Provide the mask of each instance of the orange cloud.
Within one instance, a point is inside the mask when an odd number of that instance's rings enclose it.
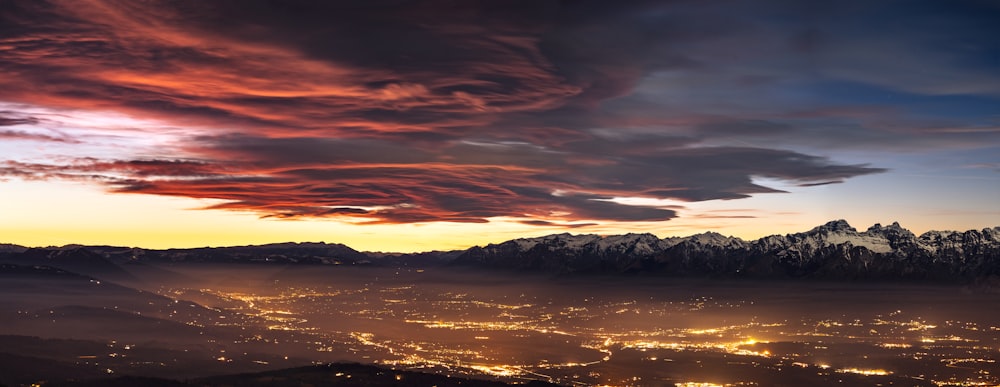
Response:
[[[785,150],[732,146],[695,147],[706,138],[732,133],[778,133],[787,127],[764,122],[714,123],[711,117],[656,117],[658,107],[640,106],[641,114],[608,109],[663,60],[648,57],[652,44],[643,40],[640,31],[591,25],[589,18],[555,17],[543,6],[510,13],[506,6],[458,2],[442,13],[437,4],[407,3],[392,8],[319,2],[301,5],[310,9],[268,8],[264,3],[87,1],[23,2],[4,16],[14,32],[0,38],[0,70],[16,76],[0,78],[3,102],[39,105],[71,116],[82,110],[114,112],[179,127],[159,143],[139,149],[114,149],[118,154],[71,154],[32,162],[7,160],[0,163],[0,175],[32,179],[70,179],[100,182],[115,192],[217,199],[225,201],[210,208],[254,212],[266,217],[335,217],[363,223],[484,222],[500,216],[533,225],[569,227],[591,221],[661,221],[676,217],[676,210],[660,206],[620,204],[609,199],[636,196],[690,201],[740,198],[774,189],[752,184],[752,176],[766,176],[808,185],[832,182],[883,170],[862,165],[840,165],[821,157]],[[2,138],[59,141],[60,137],[11,130],[0,132]],[[114,134],[138,140],[155,129],[136,126]],[[684,130],[647,130],[683,126]],[[623,38],[610,30],[630,32]]]

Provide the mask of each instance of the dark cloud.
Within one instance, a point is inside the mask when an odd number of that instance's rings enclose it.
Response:
[[[606,192],[620,195],[629,192],[643,196],[694,201],[743,198],[755,193],[768,193],[780,191],[752,183],[752,177],[766,177],[804,183],[838,181],[855,176],[884,172],[886,169],[857,165],[840,165],[831,163],[825,158],[789,151],[754,148],[730,147],[703,147],[699,148],[680,148],[622,158],[618,162],[587,166],[574,173],[562,175],[548,175],[547,179],[585,187],[587,192]]]
[[[805,183],[798,184],[798,186],[803,187],[809,187],[826,185],[842,183],[842,181],[823,181],[825,182]]]
[[[608,201],[613,198],[593,195],[570,195],[557,195],[553,201],[574,210],[573,215],[575,219],[613,220],[622,221],[665,221],[677,217],[677,212],[671,209],[633,205],[625,205]]]
[[[535,226],[542,226],[564,228],[577,228],[595,226],[599,224],[595,223],[559,223],[547,221],[539,220],[525,220],[518,223]]]
[[[76,143],[80,143],[80,141],[70,138],[62,136],[57,136],[35,133],[31,133],[23,131],[4,130],[0,130],[0,139],[5,140],[23,140],[34,141],[53,142],[73,144]]]
[[[263,164],[280,165],[307,165],[349,163],[416,163],[432,161],[432,157],[429,152],[408,144],[383,141],[375,139],[298,137],[294,138],[270,138],[241,135],[218,137],[204,137],[192,145],[192,151],[207,154],[213,154],[223,159],[251,161]]]
[[[257,149],[257,142],[247,142],[254,151],[210,163],[184,160],[146,160],[108,161],[84,159],[65,165],[7,163],[3,175],[36,178],[63,178],[102,181],[120,192],[140,193],[226,200],[210,208],[256,212],[269,217],[358,217],[381,223],[425,222],[430,221],[483,222],[493,217],[516,217],[563,224],[576,220],[663,221],[678,216],[673,208],[619,204],[610,200],[616,197],[640,196],[686,200],[730,199],[773,190],[752,184],[750,176],[757,175],[804,182],[840,178],[880,171],[870,167],[829,165],[824,159],[794,153],[754,149],[718,149],[674,150],[672,155],[631,159],[629,163],[606,160],[607,165],[596,167],[571,163],[554,156],[548,164],[524,156],[526,151],[506,156],[501,152],[484,160],[471,156],[457,160],[454,154],[447,155],[448,163],[419,158],[410,162],[344,161],[333,152],[330,160],[313,155],[299,158]],[[542,149],[531,148],[542,157],[551,157]]]
[[[7,112],[0,112],[0,126],[9,126],[28,125],[32,125],[37,124],[41,121],[39,119],[32,117],[15,117],[5,116]]]
[[[679,216],[673,208],[619,204],[611,199],[633,197],[695,201],[739,198],[782,191],[753,183],[759,177],[782,180],[804,187],[836,183],[886,169],[813,155],[831,149],[930,149],[937,146],[972,147],[996,143],[995,123],[982,107],[974,120],[955,119],[951,104],[932,104],[943,110],[930,119],[897,102],[878,104],[853,102],[860,85],[898,97],[974,95],[983,107],[995,102],[998,78],[986,58],[998,53],[996,43],[972,36],[968,28],[953,23],[978,6],[963,3],[948,14],[943,42],[969,41],[969,55],[929,43],[938,42],[919,30],[910,36],[898,27],[851,24],[897,8],[858,2],[826,4],[823,12],[785,2],[704,4],[696,2],[516,1],[375,1],[353,2],[286,1],[17,2],[0,7],[0,71],[18,76],[0,78],[1,102],[29,104],[62,111],[109,111],[163,121],[183,129],[167,150],[116,157],[83,155],[65,163],[4,163],[0,175],[97,180],[120,192],[221,199],[214,209],[249,211],[272,217],[336,217],[371,223],[484,222],[493,217],[514,217],[530,225],[572,227],[596,221],[663,221]],[[39,126],[38,120],[0,112],[0,139],[72,142],[68,137],[13,126]],[[924,8],[898,15],[906,27],[930,20]],[[996,29],[976,21],[979,32]],[[847,91],[833,94],[831,83]]]
[[[11,111],[0,111],[0,127],[23,127],[20,129],[14,129],[0,130],[0,140],[20,140],[31,141],[52,142],[72,144],[80,143],[80,141],[60,133],[53,132],[48,130],[41,132],[37,126],[43,123],[43,120],[36,117]],[[25,130],[30,128],[31,131]]]
[[[66,164],[48,164],[20,162],[7,160],[0,162],[6,172],[0,174],[31,176],[38,178],[56,177],[74,179],[99,179],[117,184],[142,182],[146,179],[171,178],[189,179],[204,178],[214,176],[221,176],[226,173],[223,167],[213,164],[179,160],[137,160],[107,161],[88,158],[74,160]]]

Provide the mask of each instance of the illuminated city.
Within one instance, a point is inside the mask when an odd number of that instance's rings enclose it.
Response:
[[[741,292],[753,285],[719,283],[708,286],[677,280],[659,284],[650,279],[641,280],[641,290],[612,281],[585,286],[586,279],[562,280],[552,285],[497,275],[486,285],[475,285],[476,278],[464,279],[444,268],[429,271],[331,268],[306,273],[303,268],[281,273],[241,271],[240,275],[258,278],[233,287],[207,280],[196,288],[158,287],[154,291],[183,304],[194,299],[218,313],[181,316],[172,305],[153,311],[198,327],[236,328],[240,333],[229,344],[218,341],[218,362],[232,362],[231,352],[253,350],[320,361],[356,361],[401,369],[511,381],[543,380],[565,385],[639,386],[675,383],[679,386],[767,386],[769,378],[786,373],[811,376],[815,381],[862,380],[871,385],[903,381],[917,385],[958,386],[995,385],[998,381],[998,316],[947,304],[948,298],[933,295],[942,289],[895,286],[863,290],[864,301],[840,294],[848,285],[781,285],[778,290],[754,289],[753,294]],[[866,302],[845,312],[839,309],[854,302]],[[196,268],[186,274],[206,276],[204,269]]]

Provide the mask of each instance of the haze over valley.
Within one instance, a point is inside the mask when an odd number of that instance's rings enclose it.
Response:
[[[296,244],[176,250],[153,250],[92,246],[28,249],[6,244],[0,274],[4,277],[0,299],[5,383],[17,385],[60,380],[102,380],[127,375],[212,384],[211,376],[284,369],[290,382],[315,374],[378,378],[376,374],[407,371],[506,383],[547,382],[562,385],[673,385],[682,386],[869,385],[968,386],[996,384],[1000,314],[987,307],[998,301],[997,270],[998,229],[912,236],[908,243],[952,238],[947,248],[937,247],[928,262],[961,274],[960,265],[976,265],[977,277],[939,276],[928,282],[923,259],[912,258],[894,278],[877,264],[893,256],[880,245],[877,226],[860,233],[839,220],[802,233],[748,242],[706,234],[661,243],[698,241],[703,248],[794,241],[819,241],[814,250],[851,252],[850,256],[816,258],[824,262],[866,259],[876,276],[853,271],[771,272],[742,276],[720,263],[715,271],[674,271],[651,266],[646,270],[582,270],[574,273],[542,266],[469,265],[469,259],[484,251],[507,251],[509,263],[547,243],[550,257],[586,257],[588,248],[623,249],[636,254],[651,240],[640,235],[603,237],[559,235],[475,248],[462,252],[414,254],[362,253],[337,244]],[[720,257],[691,255],[657,255],[664,268],[676,267],[670,260],[703,260],[683,267],[710,268]],[[946,266],[940,257],[960,250],[964,253]],[[330,363],[330,369],[295,369],[304,366]],[[349,362],[381,367],[369,372]],[[627,251],[613,251],[608,257],[624,258]],[[407,385],[393,376],[384,383]],[[906,273],[921,273],[917,283]]]

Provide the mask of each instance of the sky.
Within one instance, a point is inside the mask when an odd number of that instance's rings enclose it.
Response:
[[[915,232],[975,229],[1000,225],[1000,27],[1000,3],[993,1],[468,1],[215,1],[12,0],[0,2],[0,240],[26,245],[102,244],[162,248],[314,241],[337,242],[368,251],[417,251],[449,249],[562,232],[609,234],[648,232],[661,236],[680,236],[709,231],[746,238],[803,231],[833,219],[845,219],[859,229],[895,221]]]

